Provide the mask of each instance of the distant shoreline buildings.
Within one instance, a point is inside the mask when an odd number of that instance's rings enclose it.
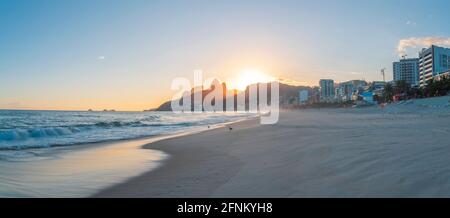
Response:
[[[374,81],[369,83],[363,80],[351,80],[335,84],[334,80],[330,79],[321,79],[319,82],[319,98],[321,103],[335,103],[351,101],[361,101],[370,103],[374,102],[376,97],[383,96],[385,86],[389,83],[395,87],[398,81],[404,81],[412,87],[418,88],[422,88],[426,86],[429,80],[439,80],[443,78],[443,76],[450,76],[450,48],[446,48],[433,45],[431,47],[422,49],[418,54],[418,57],[408,58],[405,56],[401,59],[392,63],[393,73],[393,81],[389,82],[381,81]],[[299,100],[304,102],[304,96]]]
[[[319,86],[310,87],[308,86],[296,86],[284,84],[280,84],[279,95],[279,107],[284,108],[334,106],[338,105],[346,107],[353,104],[358,106],[373,105],[382,102],[396,101],[400,99],[406,99],[410,97],[426,97],[439,95],[442,91],[435,88],[428,90],[426,86],[428,81],[432,79],[437,81],[442,79],[446,75],[450,76],[450,49],[433,45],[429,48],[424,49],[419,53],[417,58],[408,58],[404,57],[398,61],[393,62],[393,80],[388,82],[384,81],[384,68],[382,71],[383,77],[383,81],[374,81],[368,82],[364,80],[351,80],[337,83],[332,79],[323,79],[319,80]],[[258,84],[253,84],[248,86],[245,91],[239,92],[236,90],[227,90],[226,84],[222,84],[223,93],[227,93],[222,98],[225,112],[226,102],[234,102],[234,111],[239,111],[238,108],[237,96],[245,96],[245,101],[240,104],[246,111],[249,107],[248,92],[251,86],[258,87]],[[158,107],[155,111],[171,111],[171,101],[167,101]],[[203,97],[212,90],[212,87],[201,91]],[[191,90],[191,99],[193,99],[193,94],[196,90]]]
[[[405,57],[399,61],[393,62],[393,75],[394,81],[405,81],[409,84],[414,87],[422,87],[426,86],[429,80],[434,79],[438,79],[443,75],[450,75],[450,48],[438,47],[440,46],[432,45],[428,48],[423,48],[419,53],[417,58],[410,58],[406,59]]]
[[[342,103],[354,101],[364,101],[371,104],[374,102],[374,96],[376,95],[381,96],[386,82],[382,81],[378,81],[368,82],[364,80],[352,80],[339,83],[335,83],[333,79],[321,79],[319,82],[319,88],[318,92],[319,98],[319,102],[324,103]],[[300,96],[306,96],[299,93],[299,101],[302,103],[305,102],[305,98]]]
[[[338,84],[336,88],[336,100],[340,102],[351,101],[355,99],[357,94],[360,93],[364,92],[364,91],[368,85],[367,81],[361,80],[351,80],[349,81],[343,82]]]

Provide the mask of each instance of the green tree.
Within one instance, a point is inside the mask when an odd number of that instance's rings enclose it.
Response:
[[[411,87],[409,83],[404,80],[399,80],[395,82],[395,94],[403,94],[407,95],[410,91]]]
[[[450,80],[449,76],[444,76],[437,80],[432,79],[428,81],[427,80],[427,84],[425,88],[425,92],[426,92],[428,97],[439,96],[446,95],[450,90]]]
[[[392,101],[394,94],[394,89],[392,85],[393,84],[387,83],[384,88],[383,95],[384,101],[387,102]]]

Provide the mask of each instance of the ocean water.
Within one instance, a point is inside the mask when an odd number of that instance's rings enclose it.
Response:
[[[179,135],[204,130],[230,122],[245,119],[254,115],[242,113],[206,113],[176,114],[169,112],[103,112],[41,111],[0,110],[0,197],[87,197],[103,189],[160,166],[170,155],[161,151],[149,149],[142,149],[142,146],[157,140],[169,137],[173,134]]]
[[[205,113],[177,114],[170,112],[104,112],[44,111],[8,110],[0,110],[0,150],[17,150],[33,148],[46,148],[54,146],[66,146],[79,144],[137,138],[149,136],[155,136],[185,131],[196,128],[244,119],[251,115],[242,113]]]

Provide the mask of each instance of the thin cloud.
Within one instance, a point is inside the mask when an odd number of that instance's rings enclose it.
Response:
[[[307,86],[308,84],[307,82],[303,81],[297,81],[292,79],[284,78],[278,78],[278,81],[281,83],[289,85],[302,86]]]
[[[361,75],[364,73],[357,71],[348,70],[350,71],[342,70],[325,70],[322,72],[326,72],[330,75],[333,76],[337,76],[337,74],[344,74],[357,75]]]
[[[416,26],[417,24],[417,23],[409,20],[407,22],[406,20],[406,25],[411,26]]]

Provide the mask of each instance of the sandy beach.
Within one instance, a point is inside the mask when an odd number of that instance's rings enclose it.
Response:
[[[424,106],[417,103],[409,103],[405,105],[391,105],[383,110],[376,107],[361,109],[329,109],[282,112],[278,123],[274,125],[260,125],[257,119],[233,124],[233,130],[224,127],[196,134],[159,141],[146,145],[145,148],[160,150],[171,155],[161,167],[100,192],[92,197],[450,197],[450,142],[448,138],[450,131],[450,115],[448,106]]]

